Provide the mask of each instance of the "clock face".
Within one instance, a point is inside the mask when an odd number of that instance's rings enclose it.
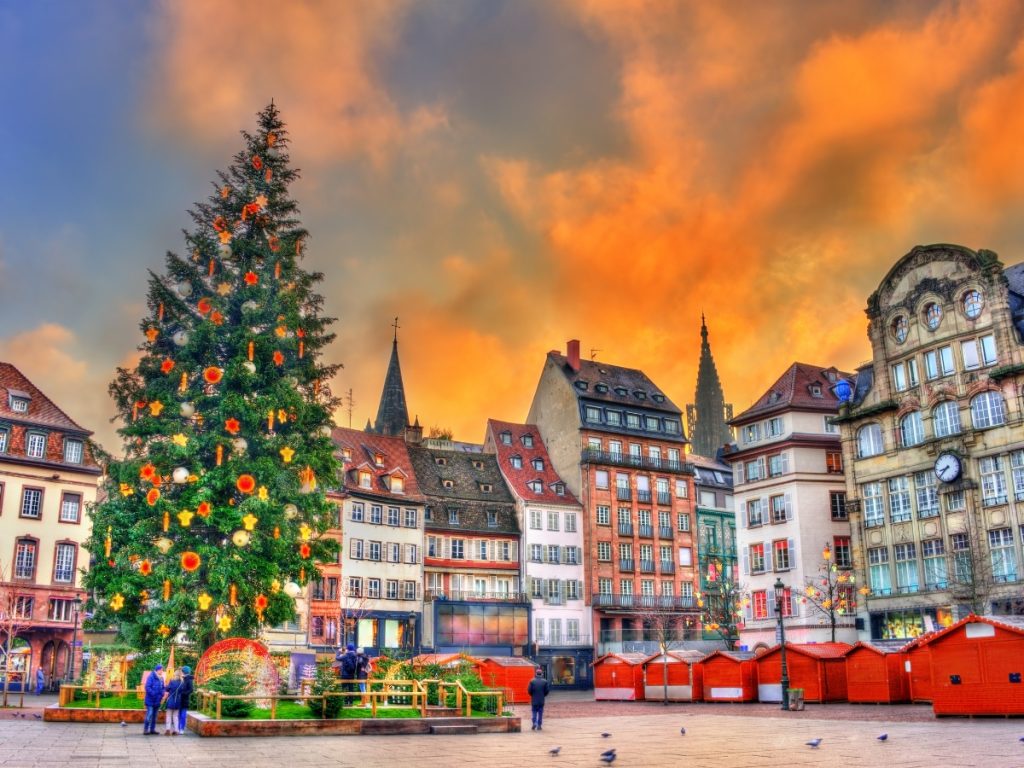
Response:
[[[960,461],[957,456],[951,453],[942,453],[936,460],[934,467],[934,471],[937,477],[942,481],[948,483],[955,481],[960,476],[961,468]]]

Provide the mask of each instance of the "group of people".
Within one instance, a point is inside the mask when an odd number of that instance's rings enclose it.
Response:
[[[163,664],[156,664],[146,681],[144,686],[145,694],[144,703],[146,711],[144,722],[144,735],[158,735],[157,725],[159,710],[163,707],[166,711],[164,735],[176,735],[184,731],[187,717],[187,711],[191,695],[194,689],[194,680],[189,666],[184,666],[177,670],[165,684],[163,676]]]
[[[363,696],[358,706],[365,706],[366,681],[369,675],[371,663],[369,658],[362,648],[357,649],[353,643],[348,643],[344,652],[339,647],[335,657],[335,666],[342,681],[342,691],[355,692],[356,684],[349,681],[358,681],[358,689]]]

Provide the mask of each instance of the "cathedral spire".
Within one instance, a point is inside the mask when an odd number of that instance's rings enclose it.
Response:
[[[394,337],[391,355],[377,413],[372,432],[379,434],[391,436],[403,436],[406,428],[409,424],[408,413],[398,353],[397,340],[398,318],[396,317],[394,323]]]
[[[692,451],[697,454],[713,458],[723,446],[733,441],[732,434],[727,422],[732,416],[732,404],[726,404],[722,387],[711,351],[705,317],[702,311],[701,320],[701,348],[694,404],[687,405],[687,417]]]

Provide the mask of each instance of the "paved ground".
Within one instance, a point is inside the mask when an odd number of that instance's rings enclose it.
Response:
[[[932,768],[939,766],[981,766],[995,768],[1024,766],[1024,720],[988,719],[933,719],[929,707],[859,707],[848,705],[816,707],[801,713],[783,713],[770,705],[661,705],[645,703],[588,702],[587,697],[558,694],[549,703],[543,732],[530,732],[528,707],[517,707],[528,727],[523,733],[467,736],[325,737],[201,739],[193,735],[143,737],[140,726],[48,724],[31,716],[16,718],[0,712],[0,766],[80,766],[84,768],[216,768],[272,766],[444,766],[468,765],[489,768],[531,768],[536,765],[600,767],[599,753],[614,746],[619,756],[614,765],[629,768],[664,766],[693,768],[841,766]],[[817,750],[803,744],[815,737],[824,739]],[[563,747],[557,758],[547,753],[554,745]],[[884,744],[875,739],[882,731],[890,735]],[[602,739],[602,730],[613,735]]]

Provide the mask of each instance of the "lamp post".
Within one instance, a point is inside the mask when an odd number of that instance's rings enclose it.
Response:
[[[417,655],[416,650],[416,621],[417,615],[414,611],[410,611],[408,615],[408,622],[407,624],[409,636],[408,645],[411,657],[413,658]]]
[[[75,670],[75,652],[77,641],[77,634],[79,614],[83,601],[80,596],[76,596],[73,602],[73,618],[74,620],[72,641],[65,674],[65,677],[69,683],[74,681],[73,675]]]
[[[774,585],[775,591],[776,611],[779,629],[780,641],[781,676],[780,680],[781,688],[781,699],[782,703],[781,710],[789,711],[789,680],[787,663],[785,633],[783,618],[783,606],[785,587],[780,577]]]

